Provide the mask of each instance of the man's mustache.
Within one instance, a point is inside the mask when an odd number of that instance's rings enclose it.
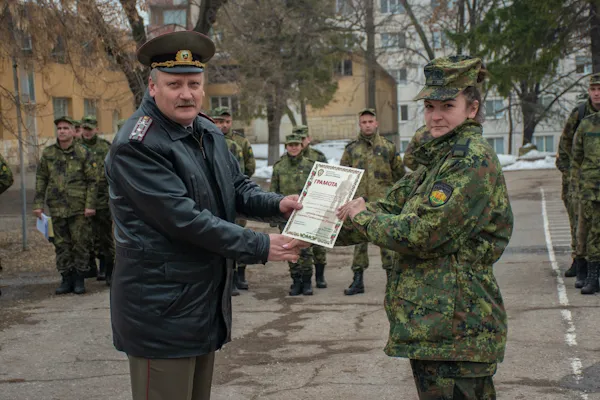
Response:
[[[186,102],[182,102],[176,103],[176,107],[186,107],[190,106],[195,107],[196,105],[194,101],[184,101]]]

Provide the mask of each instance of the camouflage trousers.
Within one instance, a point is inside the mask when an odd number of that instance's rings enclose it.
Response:
[[[52,222],[54,233],[54,238],[53,243],[55,247],[56,259],[56,264],[58,272],[62,274],[71,271],[77,271],[83,273],[89,271],[89,255],[92,237],[90,220],[83,215],[77,215],[66,218],[52,218]]]
[[[600,201],[580,200],[579,205],[579,216],[577,232],[578,242],[577,255],[580,257],[585,257],[588,262],[600,262]]]
[[[236,219],[235,222],[238,225],[242,227],[246,227],[247,223],[247,220],[243,219]],[[246,264],[236,262],[234,268],[234,269],[238,270],[236,269],[240,267],[245,268],[246,266]]]
[[[110,209],[98,209],[95,216],[92,217],[93,243],[94,254],[99,258],[102,257],[114,260],[115,254],[115,247],[113,233],[113,223]]]
[[[578,214],[578,201],[572,194],[570,189],[569,176],[563,173],[562,180],[562,191],[561,196],[566,209],[568,214],[570,226],[571,240],[571,255],[574,260],[577,254],[577,230],[578,222],[577,218]]]
[[[411,359],[410,361],[417,390],[420,400],[496,400],[496,395],[492,377],[496,371],[496,364],[468,362],[419,360]]]
[[[352,272],[361,272],[367,269],[369,265],[368,248],[368,243],[362,243],[354,246],[354,253],[352,265]],[[392,267],[393,260],[393,256],[394,252],[388,249],[380,248],[381,257],[382,263],[382,268],[389,271]]]
[[[326,260],[326,248],[321,246],[315,246],[312,246],[312,250],[314,262],[315,265],[319,264],[326,265],[327,261]]]

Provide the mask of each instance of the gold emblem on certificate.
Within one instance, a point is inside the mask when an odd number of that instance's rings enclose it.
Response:
[[[316,162],[313,167],[301,193],[299,202],[303,204],[303,209],[294,211],[283,231],[284,235],[329,248],[333,247],[343,223],[336,216],[336,209],[351,200],[356,192],[364,171],[359,169]]]

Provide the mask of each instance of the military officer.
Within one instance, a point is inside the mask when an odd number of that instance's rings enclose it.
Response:
[[[254,173],[256,168],[256,164],[253,152],[250,143],[243,133],[241,133],[232,129],[232,114],[230,109],[226,107],[219,107],[214,110],[214,115],[218,117],[218,125],[225,137],[236,142],[242,149],[243,153],[243,167],[241,162],[242,172],[250,178]],[[242,263],[239,263],[234,272],[236,283],[236,288],[244,290],[248,290],[248,283],[246,279],[246,265]],[[245,227],[248,221],[244,219],[237,219],[236,221],[240,226]]]
[[[373,201],[383,196],[390,187],[405,174],[405,171],[401,156],[396,151],[395,145],[380,135],[377,130],[378,124],[375,109],[364,109],[359,112],[359,122],[360,132],[358,138],[347,145],[340,161],[340,165],[363,169],[364,173],[356,193],[354,197],[364,197]],[[354,274],[353,280],[349,287],[343,292],[347,295],[353,295],[364,292],[364,284],[363,273],[369,264],[367,243],[362,243],[354,247],[354,255],[352,265],[352,270]],[[391,268],[392,256],[391,252],[382,246],[380,250],[383,267],[388,275]]]
[[[310,145],[312,140],[308,127],[305,125],[299,125],[294,127],[292,133],[300,135],[302,138],[302,143],[303,149],[302,156],[311,160],[320,162],[327,163],[328,161],[324,153]],[[327,288],[327,283],[324,277],[324,271],[327,263],[326,256],[326,248],[314,244],[311,249],[312,249],[315,271],[315,280],[317,288]]]
[[[84,277],[89,272],[89,257],[91,233],[90,218],[94,216],[97,203],[96,197],[98,185],[98,166],[92,154],[81,144],[74,141],[74,131],[73,121],[67,116],[56,118],[57,143],[44,149],[36,173],[36,185],[33,212],[36,217],[41,218],[45,202],[48,206],[53,226],[57,268],[62,277],[61,285],[56,289],[56,294],[64,294],[72,292],[79,294],[85,293]]]
[[[75,130],[74,137],[74,139],[79,140],[82,138],[83,129],[82,128],[82,124],[80,120],[77,120],[73,119],[73,126]]]
[[[433,138],[416,146],[414,156],[424,164],[395,184],[385,198],[365,204],[364,198],[358,198],[341,207],[337,216],[346,220],[336,245],[352,244],[365,240],[394,251],[392,274],[386,286],[385,306],[390,325],[389,336],[385,351],[389,356],[409,358],[419,399],[496,399],[493,378],[498,363],[503,360],[507,336],[507,317],[499,287],[493,272],[493,264],[499,259],[510,240],[513,228],[513,215],[501,165],[496,154],[483,136],[480,87],[485,79],[485,72],[480,59],[466,56],[451,56],[432,60],[425,67],[426,85],[415,99],[424,99],[426,125]]]
[[[286,152],[274,165],[271,181],[270,191],[285,195],[300,194],[315,162],[303,156],[302,137],[296,134],[291,134],[286,136],[285,144]],[[291,289],[289,293],[290,296],[305,295],[312,295],[312,253],[311,248],[301,249],[298,261],[289,263],[289,268],[292,281]],[[284,225],[280,225],[280,230],[283,230]]]
[[[97,272],[97,281],[106,281],[107,286],[110,284],[114,263],[114,253],[113,224],[108,202],[109,198],[108,185],[104,171],[104,160],[112,144],[98,135],[98,123],[95,116],[85,116],[82,120],[82,144],[84,144],[93,156],[95,162],[98,166],[98,191],[96,208],[96,213],[92,218],[93,246],[92,251],[90,251],[90,269],[93,271],[92,276],[96,275],[96,257],[99,261],[99,266]]]
[[[421,126],[415,133],[411,139],[404,153],[403,159],[404,165],[414,172],[420,164],[415,158],[413,154],[416,147],[423,143],[432,139],[431,135],[428,130],[426,126]]]
[[[0,153],[0,195],[6,191],[14,182],[12,172],[8,164]],[[2,270],[2,264],[0,258],[0,270]],[[1,296],[1,290],[0,293]]]
[[[577,179],[572,179],[572,151],[574,136],[576,130],[583,119],[587,116],[600,111],[600,73],[595,73],[590,78],[588,89],[588,100],[575,107],[571,113],[564,127],[559,143],[559,148],[557,154],[556,165],[562,174],[562,198],[568,213],[571,229],[571,255],[573,260],[570,268],[565,271],[565,277],[572,277],[577,276],[576,287],[581,289],[587,273],[587,266],[585,255],[577,256],[577,251],[578,243],[577,239],[578,215],[579,206],[577,198],[575,194],[577,191]]]

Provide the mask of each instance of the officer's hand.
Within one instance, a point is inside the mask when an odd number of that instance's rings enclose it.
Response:
[[[42,213],[43,213],[43,209],[35,209],[32,211],[35,216],[39,219],[41,219]]]
[[[339,219],[343,221],[347,218],[353,219],[355,215],[361,212],[366,210],[366,203],[364,197],[360,197],[353,200],[338,208],[336,215]]]
[[[283,198],[280,203],[279,207],[281,212],[283,213],[286,218],[289,218],[293,211],[302,209],[302,204],[298,203],[299,195],[290,195]]]
[[[269,250],[268,261],[282,261],[297,262],[299,255],[300,249],[310,246],[305,242],[278,234],[269,234],[270,242],[270,246]]]
[[[96,210],[94,209],[88,209],[86,208],[84,212],[85,217],[90,217],[95,215],[96,214]]]

